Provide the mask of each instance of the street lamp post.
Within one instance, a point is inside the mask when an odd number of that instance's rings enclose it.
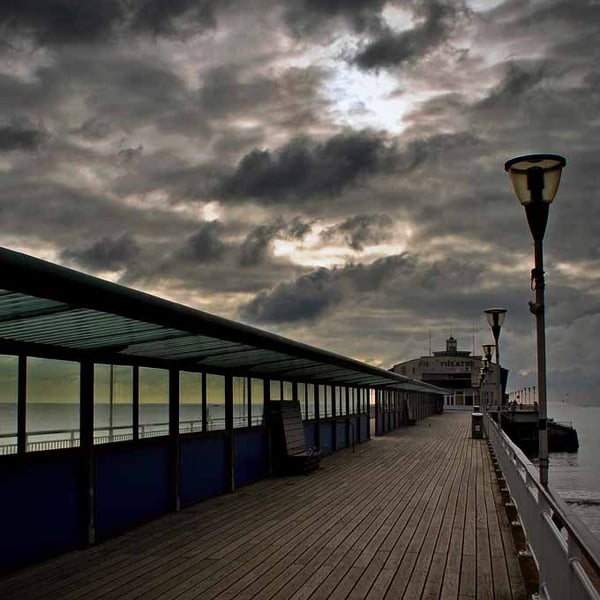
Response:
[[[504,404],[502,395],[501,374],[500,360],[499,341],[500,333],[505,317],[507,311],[503,308],[491,308],[484,311],[492,331],[495,342],[496,352],[496,394],[500,411]]]
[[[492,357],[494,345],[490,344],[483,344],[482,347],[482,353],[484,358],[483,365],[483,375],[487,374],[489,371],[489,365],[492,364]],[[486,395],[484,403],[487,409],[488,400],[488,396],[487,385],[485,393]]]
[[[531,273],[532,288],[534,292],[534,302],[529,302],[530,310],[536,319],[538,412],[539,460],[539,469],[540,483],[544,486],[548,486],[548,453],[546,375],[545,326],[543,251],[543,241],[549,213],[549,205],[555,197],[560,181],[562,170],[566,163],[566,159],[560,155],[548,154],[535,154],[512,158],[505,163],[505,170],[509,173],[514,190],[520,203],[524,206],[529,227],[534,243],[534,268]]]

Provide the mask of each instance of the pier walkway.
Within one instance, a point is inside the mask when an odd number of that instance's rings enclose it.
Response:
[[[265,480],[164,517],[85,550],[71,552],[0,579],[0,596],[3,600],[116,599],[122,600],[261,599],[295,600],[338,599],[524,599],[526,595],[512,539],[485,441],[470,439],[470,414],[457,412],[435,416],[357,447],[354,454],[350,448],[324,459],[320,471],[304,476]],[[43,494],[40,490],[40,510],[43,510]]]

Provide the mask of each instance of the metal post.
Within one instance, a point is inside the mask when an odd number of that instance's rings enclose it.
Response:
[[[503,396],[502,392],[501,373],[500,361],[499,344],[498,335],[496,338],[496,378],[497,376],[496,387],[497,385],[496,393],[498,400],[498,405],[501,410],[504,406]]]
[[[548,448],[547,425],[546,378],[545,322],[544,290],[545,286],[543,266],[543,242],[540,238],[534,241],[534,261],[535,267],[532,272],[532,279],[535,295],[535,303],[530,303],[530,309],[536,318],[537,360],[538,417],[539,457],[540,484],[546,487],[548,483]]]

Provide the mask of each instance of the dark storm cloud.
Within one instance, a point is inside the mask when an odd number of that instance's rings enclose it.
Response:
[[[368,131],[340,133],[319,144],[307,138],[295,138],[277,151],[255,149],[241,160],[234,173],[225,179],[220,186],[220,191],[224,196],[258,198],[275,202],[289,195],[303,201],[313,196],[336,194],[357,184],[362,176],[389,169],[392,153],[383,137]]]
[[[193,235],[189,237],[182,255],[185,259],[201,262],[210,262],[222,258],[226,251],[226,246],[222,239],[224,231],[223,225],[217,220],[205,222],[199,225]]]
[[[316,319],[340,303],[343,297],[341,290],[330,283],[334,277],[331,272],[326,269],[321,269],[300,277],[291,283],[281,283],[270,292],[262,291],[253,300],[241,309],[241,318],[257,323],[291,323]]]
[[[139,145],[138,147],[134,148],[125,148],[119,151],[118,154],[119,159],[122,164],[126,164],[130,163],[141,156],[143,152],[143,146]]]
[[[380,243],[389,238],[393,222],[392,218],[388,215],[384,214],[360,214],[351,217],[340,223],[325,230],[323,236],[325,240],[331,240],[339,238],[343,239],[346,244],[355,251],[362,251],[365,245],[371,245]]]
[[[185,15],[186,21],[184,30],[196,31],[216,26],[215,6],[219,3],[215,0],[171,0],[167,3],[160,0],[96,0],[88,2],[77,0],[4,0],[0,5],[0,25],[7,30],[20,32],[26,35],[32,34],[40,44],[57,44],[103,42],[110,40],[115,34],[131,30],[160,35],[171,35],[178,31],[177,20]]]
[[[239,65],[223,65],[212,69],[207,73],[203,75],[200,93],[200,101],[202,108],[212,115],[224,115],[239,111],[244,108],[263,104],[272,100],[277,94],[279,90],[278,80],[269,77],[246,73]]]
[[[317,32],[331,31],[331,20],[338,19],[344,21],[358,33],[371,29],[377,29],[380,25],[380,14],[388,0],[287,0],[288,7],[285,17],[286,22],[292,31],[298,35],[310,35]]]
[[[176,33],[179,29],[177,20],[184,15],[187,26],[192,25],[192,31],[216,28],[217,22],[215,8],[228,2],[222,0],[143,0],[134,4],[134,11],[131,25],[133,29],[160,35],[170,35]]]
[[[104,39],[111,34],[115,24],[124,18],[124,3],[120,0],[95,0],[91,2],[82,2],[78,0],[45,0],[41,2],[34,0],[4,0],[0,5],[0,25],[7,30],[19,30],[26,34],[32,32],[40,43],[56,43],[85,42]]]
[[[113,130],[109,120],[98,117],[93,117],[88,119],[79,126],[71,130],[70,133],[81,136],[83,138],[90,140],[101,140],[107,138]]]
[[[446,41],[453,30],[462,13],[455,5],[432,0],[423,3],[415,12],[416,16],[423,16],[423,22],[409,30],[398,32],[386,28],[360,50],[353,59],[358,67],[366,70],[387,67],[398,66],[410,61],[421,58],[430,51]]]
[[[381,258],[370,264],[352,264],[339,268],[328,269],[324,268],[303,275],[292,281],[279,284],[271,290],[263,290],[250,302],[241,308],[240,315],[246,320],[257,323],[291,323],[305,320],[312,321],[320,318],[342,303],[351,290],[355,293],[374,292],[396,276],[410,274],[416,268],[412,259],[405,255]]]
[[[128,234],[124,234],[118,238],[105,237],[91,244],[80,248],[63,250],[61,257],[63,261],[74,263],[86,269],[99,270],[117,270],[126,268],[131,261],[137,256],[140,251],[139,247],[135,240]]]
[[[513,106],[515,101],[520,99],[536,89],[545,78],[551,78],[552,74],[546,61],[533,60],[531,61],[508,61],[504,67],[504,74],[498,85],[493,88],[488,96],[474,107],[480,110],[487,110],[498,108],[504,110],[508,107]]]
[[[47,139],[48,135],[46,131],[41,127],[34,124],[27,119],[15,119],[10,122],[5,124],[0,123],[0,152],[9,152],[14,150],[31,151],[35,150]]]
[[[240,247],[240,264],[245,267],[259,265],[265,262],[271,255],[271,244],[276,238],[287,240],[302,240],[311,230],[311,225],[296,217],[289,224],[282,218],[277,219],[268,224],[260,225],[249,232]]]

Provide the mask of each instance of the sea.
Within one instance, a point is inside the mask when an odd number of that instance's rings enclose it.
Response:
[[[548,417],[562,423],[571,423],[578,433],[579,449],[577,453],[549,453],[549,486],[567,502],[574,512],[590,529],[600,539],[600,405],[578,404],[572,402],[548,403]]]

